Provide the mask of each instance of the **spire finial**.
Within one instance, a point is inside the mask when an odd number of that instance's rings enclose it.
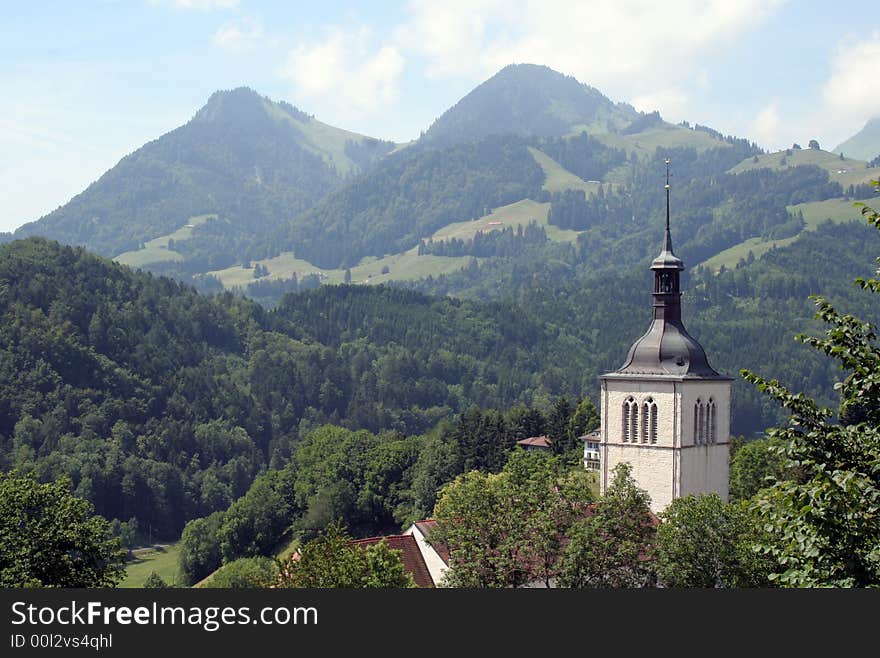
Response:
[[[664,251],[672,253],[672,245],[670,227],[670,164],[670,160],[665,158],[666,174],[666,182],[665,186],[666,198],[666,223],[665,230]]]
[[[668,158],[665,160],[666,172],[666,182],[665,186],[666,194],[666,230],[667,236],[669,236],[670,230],[670,209],[669,205],[670,195],[670,161]]]

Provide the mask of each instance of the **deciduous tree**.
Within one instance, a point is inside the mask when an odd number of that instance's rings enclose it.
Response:
[[[767,586],[772,563],[754,550],[759,532],[757,517],[745,504],[726,503],[715,493],[696,496],[690,495],[674,500],[660,516],[661,522],[657,531],[656,564],[659,581],[666,587],[688,587],[721,588]]]
[[[655,521],[650,511],[648,494],[637,486],[631,474],[631,466],[624,462],[615,467],[613,479],[604,496],[596,503],[590,516],[574,524],[569,533],[570,539],[561,560],[559,583],[565,587],[584,587],[629,588],[650,585],[654,580],[654,570],[652,561]]]
[[[515,450],[500,474],[489,474],[473,471],[461,475],[442,490],[433,514],[439,525],[429,538],[433,544],[445,543],[450,551],[451,566],[445,577],[446,585],[461,587],[518,587],[538,580],[549,585],[555,576],[567,529],[584,514],[592,496],[587,474],[583,470],[569,471],[559,459],[540,453]]]
[[[390,548],[385,541],[363,548],[350,544],[350,538],[342,523],[333,523],[280,566],[280,574],[276,583],[278,587],[301,588],[406,588],[415,587],[412,576],[404,570],[400,552]]]
[[[772,541],[763,542],[763,548],[778,564],[772,577],[784,586],[817,586],[860,587],[880,585],[880,352],[874,326],[851,315],[839,313],[825,298],[814,296],[818,317],[828,325],[824,337],[798,336],[799,340],[837,360],[848,376],[838,386],[842,403],[836,414],[801,393],[792,393],[777,380],[769,380],[744,369],[743,376],[786,408],[791,414],[789,425],[768,430],[768,436],[783,443],[788,463],[801,471],[799,481],[781,480],[762,492],[756,502],[763,524],[771,530]],[[870,292],[880,293],[880,273],[876,279],[857,279],[857,285]],[[880,214],[863,204],[862,213],[872,225],[880,229]]]
[[[0,587],[113,587],[123,578],[125,553],[118,539],[111,536],[109,523],[103,518],[93,514],[93,505],[70,494],[70,481],[64,478],[43,485],[31,476],[22,476],[14,471],[10,473],[0,473]]]

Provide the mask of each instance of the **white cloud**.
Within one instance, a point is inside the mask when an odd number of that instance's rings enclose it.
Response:
[[[365,27],[345,29],[335,28],[328,31],[323,39],[313,43],[300,45],[289,54],[280,74],[294,84],[296,98],[305,98],[311,101],[318,114],[330,120],[349,121],[358,117],[377,113],[394,103],[399,95],[399,80],[404,64],[404,57],[394,45],[373,46],[372,30]]]
[[[633,98],[631,103],[637,110],[648,113],[659,110],[666,121],[678,122],[685,118],[688,100],[688,95],[678,88],[667,88]]]
[[[750,127],[750,137],[760,144],[767,145],[771,145],[771,149],[780,147],[779,141],[781,137],[780,132],[780,120],[777,101],[773,101],[761,109]]]
[[[830,61],[830,75],[816,91],[816,102],[798,103],[774,101],[762,109],[751,126],[750,135],[761,145],[772,150],[786,148],[795,142],[805,145],[810,139],[819,138],[822,148],[830,150],[859,130],[869,118],[880,116],[880,96],[876,92],[876,72],[880,70],[880,32],[874,32],[869,38],[858,41],[848,40],[838,45]]]
[[[760,21],[783,0],[671,0],[663,3],[652,0],[561,0],[550,3],[545,0],[519,0],[504,2],[492,0],[448,0],[442,4],[427,0],[415,0],[409,5],[410,19],[396,31],[399,43],[426,58],[428,74],[436,77],[466,76],[480,81],[511,62],[528,62],[545,64],[619,98],[656,97],[679,103],[682,93],[670,94],[668,90],[683,83],[701,85],[702,59],[712,55]],[[661,106],[661,112],[673,112]]]
[[[214,46],[224,50],[237,53],[250,51],[258,47],[264,39],[264,31],[260,22],[252,18],[246,17],[241,19],[227,22],[220,26],[211,38]]]
[[[454,78],[479,83],[510,63],[541,63],[601,90],[613,99],[634,102],[645,109],[658,110],[669,120],[685,119],[685,109],[693,96],[707,93],[709,60],[759,23],[786,0],[669,0],[660,3],[653,0],[482,0],[410,0],[403,19],[380,44],[368,28],[330,27],[322,39],[299,45],[288,55],[282,74],[294,84],[296,97],[318,102],[311,105],[322,117],[329,108],[332,115],[358,118],[385,107],[395,99],[405,57],[410,66],[420,66],[430,79]]]
[[[880,32],[874,32],[869,39],[850,44],[841,44],[832,60],[832,74],[823,87],[823,99],[829,110],[839,117],[866,120],[874,116],[880,116],[880,95],[876,90],[877,74],[880,69]]]

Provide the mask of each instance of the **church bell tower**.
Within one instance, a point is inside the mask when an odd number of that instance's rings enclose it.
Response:
[[[728,498],[728,470],[731,378],[721,375],[710,366],[704,350],[686,330],[681,320],[680,274],[685,264],[673,253],[669,214],[669,160],[666,164],[666,225],[663,249],[650,268],[653,273],[653,319],[648,331],[633,344],[622,368],[600,376],[601,390],[600,492],[604,493],[610,482],[614,467],[620,462],[629,462],[638,485],[650,494],[652,512],[661,512],[676,498],[690,494],[717,492],[725,502]]]

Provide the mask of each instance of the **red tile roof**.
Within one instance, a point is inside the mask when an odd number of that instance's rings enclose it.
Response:
[[[517,444],[523,446],[528,446],[544,448],[550,448],[553,442],[546,436],[540,436],[538,437],[531,437],[517,441]]]
[[[393,535],[395,536],[375,537],[349,541],[350,545],[359,546],[365,548],[385,540],[390,548],[401,551],[401,556],[404,570],[411,574],[416,584],[420,587],[434,587],[433,581],[415,538],[411,535]]]

